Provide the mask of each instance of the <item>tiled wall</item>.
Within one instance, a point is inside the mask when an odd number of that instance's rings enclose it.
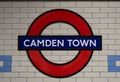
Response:
[[[86,2],[80,1],[58,1],[54,2],[46,1],[47,2],[43,1],[36,2],[32,1],[17,2],[11,1],[13,2],[0,2],[0,55],[3,56],[12,56],[12,58],[11,71],[7,72],[4,71],[0,72],[0,82],[119,82],[120,80],[120,72],[108,72],[108,55],[118,55],[119,58],[120,56],[120,6],[120,2],[110,2],[106,1],[102,2],[87,1]],[[91,27],[94,34],[95,35],[102,35],[102,43],[103,41],[102,47],[102,51],[94,51],[93,55],[90,61],[86,67],[80,72],[68,78],[60,78],[62,79],[48,77],[40,72],[31,64],[25,51],[18,51],[18,35],[26,35],[27,32],[30,25],[35,18],[40,15],[44,12],[52,9],[68,9],[73,11],[84,17]],[[49,60],[56,63],[63,63],[67,62],[71,60],[76,56],[78,51],[71,51],[67,50],[69,51],[42,51],[43,55]],[[62,23],[58,23],[50,25],[43,31],[42,35],[76,35],[78,34],[70,25]],[[1,69],[3,65],[4,67],[4,61],[0,59],[0,67]],[[116,65],[119,67],[120,65],[120,61],[117,61]]]

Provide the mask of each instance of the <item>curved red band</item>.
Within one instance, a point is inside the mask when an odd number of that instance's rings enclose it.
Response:
[[[31,61],[36,68],[43,73],[49,76],[56,77],[67,77],[72,75],[78,72],[84,68],[89,61],[92,55],[93,50],[80,50],[80,51],[76,57],[75,58],[75,59],[68,63],[64,64],[55,64],[50,62],[45,59],[39,50],[27,50],[28,55]],[[34,21],[29,29],[28,34],[27,32],[27,36],[40,36],[41,32],[45,29],[45,27],[53,23],[58,22],[65,22],[73,26],[78,32],[81,36],[93,36],[92,32],[89,26],[85,20],[80,16],[77,14],[71,11],[62,9],[55,9],[57,10],[52,10],[45,13],[41,15]]]

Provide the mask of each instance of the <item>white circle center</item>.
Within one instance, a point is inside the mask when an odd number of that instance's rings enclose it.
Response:
[[[54,63],[61,64],[66,63],[74,59],[78,53],[80,51],[78,50],[41,50],[41,52],[46,59]],[[46,27],[43,31],[41,35],[52,35],[50,36],[55,35],[64,35],[62,36],[67,35],[78,35],[78,33],[71,25],[64,23],[55,23],[53,24],[52,24]]]

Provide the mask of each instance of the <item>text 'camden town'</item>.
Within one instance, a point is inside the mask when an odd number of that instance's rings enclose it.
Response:
[[[101,37],[99,36],[87,37],[89,36],[85,37],[87,36],[83,37],[79,36],[45,36],[35,37],[31,37],[19,36],[19,43],[18,41],[19,45],[19,49],[21,50],[32,49],[41,49],[39,50],[43,49],[41,50],[51,49],[49,50],[53,49],[60,50],[73,49],[77,50],[82,49],[91,49],[89,50],[93,49],[98,50],[96,49],[101,49]]]

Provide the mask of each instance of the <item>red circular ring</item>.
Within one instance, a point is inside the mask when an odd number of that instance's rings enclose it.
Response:
[[[61,78],[70,76],[74,74],[75,74],[80,71],[86,66],[90,59],[92,55],[93,50],[81,50],[75,58],[74,60],[68,63],[64,64],[55,64],[48,61],[46,61],[46,60],[43,56],[39,51],[40,50],[27,50],[28,55],[31,61],[36,68],[43,73],[47,75],[52,77],[56,77]],[[82,17],[75,13],[69,10],[61,9],[56,9],[54,10],[53,10],[46,12],[38,17],[31,25],[28,32],[26,36],[39,36],[42,31],[43,31],[46,26],[55,22],[65,22],[70,24],[74,26],[74,27],[78,32],[81,36],[93,36],[93,34],[91,30],[89,25],[88,24]]]

